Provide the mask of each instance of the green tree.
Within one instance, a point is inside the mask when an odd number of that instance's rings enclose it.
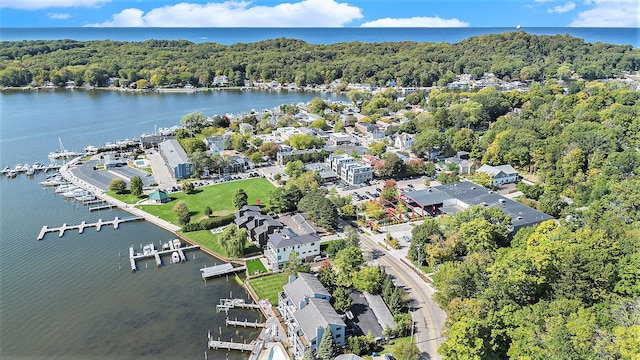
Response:
[[[374,155],[376,156],[380,156],[386,152],[387,148],[386,144],[383,142],[374,142],[370,144],[369,145],[369,152]]]
[[[185,138],[178,141],[188,155],[193,153],[197,151],[199,151],[203,152],[207,150],[206,145],[203,141],[196,138]]]
[[[322,146],[323,142],[321,139],[309,134],[292,134],[288,140],[290,146],[298,150],[310,149]]]
[[[404,346],[399,346],[395,347],[393,354],[394,359],[401,360],[416,360],[420,352],[417,346],[414,342],[412,342]]]
[[[296,178],[300,176],[304,171],[304,165],[302,161],[300,160],[294,160],[296,161],[292,161],[288,162],[285,168],[284,173],[292,178]]]
[[[121,194],[125,192],[126,190],[126,182],[122,179],[118,178],[114,178],[110,183],[109,185],[109,189],[117,194]]]
[[[288,260],[284,268],[284,273],[291,275],[295,275],[301,272],[310,272],[310,266],[305,261],[303,257],[301,257],[299,253],[293,250],[289,255]]]
[[[387,180],[384,185],[382,190],[380,194],[380,197],[389,201],[395,201],[395,199],[399,194],[396,181],[392,180]]]
[[[200,112],[193,112],[183,116],[181,119],[181,124],[193,137],[195,133],[200,133],[206,124],[206,117]]]
[[[338,349],[331,330],[328,325],[324,330],[322,338],[318,346],[318,358],[321,360],[331,360],[335,358],[338,354]]]
[[[248,197],[244,189],[242,188],[238,188],[234,196],[233,202],[234,206],[238,209],[240,209],[244,206],[247,205]]]
[[[333,302],[334,300],[333,306],[338,313],[343,313],[347,312],[350,308],[352,304],[352,300],[347,292],[344,287],[337,287],[333,293]]]
[[[208,217],[210,217],[211,216],[213,212],[211,208],[208,206],[206,206],[204,210],[205,215]]]
[[[344,229],[344,235],[347,247],[359,247],[360,238],[358,233],[356,229],[354,227],[347,225]]]
[[[181,187],[184,193],[188,194],[192,194],[194,192],[195,188],[194,184],[190,181],[185,181],[182,185]]]
[[[353,275],[353,285],[357,290],[374,294],[378,294],[380,292],[382,284],[382,276],[379,267],[365,267]]]
[[[339,120],[335,122],[334,129],[333,128],[334,133],[341,133],[345,131],[345,129],[344,122],[341,120]]]
[[[303,359],[304,360],[315,360],[315,356],[313,350],[314,349],[309,348],[305,353]]]
[[[143,193],[143,184],[142,180],[139,176],[135,176],[131,178],[130,185],[130,190],[133,195],[139,198],[142,197]]]
[[[220,235],[220,241],[222,245],[223,245],[228,256],[232,258],[238,258],[242,256],[248,239],[248,235],[246,229],[242,228],[237,228],[233,223],[224,228],[223,232]]]
[[[337,275],[336,282],[338,285],[347,287],[352,285],[352,281],[353,275],[359,271],[365,260],[362,251],[359,247],[349,247],[339,251],[336,255],[334,260],[335,266],[335,270]]]
[[[175,204],[172,210],[177,216],[177,220],[180,225],[185,225],[189,223],[190,222],[191,216],[188,208],[185,202],[183,201],[179,201],[179,202]]]

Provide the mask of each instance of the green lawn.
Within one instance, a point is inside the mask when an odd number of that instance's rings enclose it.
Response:
[[[255,259],[249,260],[246,261],[247,271],[248,274],[253,275],[259,273],[267,273],[267,270],[262,262],[259,258]]]
[[[269,299],[272,305],[278,305],[278,293],[282,291],[282,287],[288,282],[288,275],[282,273],[259,277],[248,280],[249,283],[256,293],[259,299],[263,299],[265,298]]]
[[[191,240],[202,247],[207,249],[226,258],[230,257],[222,244],[219,239],[219,234],[212,234],[210,230],[200,230],[202,231],[186,232],[181,232],[182,235]],[[252,243],[248,242],[247,247],[245,247],[245,254],[249,254],[261,251],[261,250]],[[265,270],[263,266],[264,272],[266,272],[266,268]]]
[[[131,193],[129,189],[128,189],[122,194],[116,194],[115,192],[111,191],[107,191],[106,194],[116,199],[124,202],[128,204],[134,204],[139,201],[142,200],[148,196],[144,195],[143,194],[143,198],[139,198]]]
[[[172,210],[176,203],[181,200],[185,202],[191,214],[192,219],[196,220],[205,216],[204,209],[208,206],[212,209],[215,215],[224,215],[236,211],[233,205],[233,198],[238,188],[243,188],[248,196],[248,205],[255,205],[258,198],[262,204],[267,205],[269,193],[276,188],[267,180],[263,178],[254,178],[250,179],[223,183],[204,187],[196,188],[196,193],[192,194],[186,194],[182,192],[171,193],[170,196],[172,200],[168,203],[160,205],[141,205],[140,208],[149,213],[157,216],[174,224],[177,224],[176,215]]]
[[[219,239],[219,234],[213,234],[208,230],[202,230],[200,231],[189,232],[187,233],[182,233],[182,235],[186,237],[202,247],[210,250],[211,251],[224,257],[228,257],[226,250],[222,245]]]

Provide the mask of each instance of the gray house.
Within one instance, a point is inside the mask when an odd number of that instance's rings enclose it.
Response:
[[[188,178],[193,174],[192,169],[192,165],[189,161],[187,154],[179,143],[175,139],[170,139],[159,143],[159,150],[166,164],[171,171],[175,179],[183,179]]]

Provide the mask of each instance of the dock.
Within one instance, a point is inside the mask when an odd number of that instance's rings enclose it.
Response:
[[[200,269],[202,273],[202,278],[205,279],[224,275],[237,272],[246,270],[246,266],[235,267],[230,263],[224,263],[226,264],[217,265]]]
[[[247,303],[242,299],[220,299],[219,305],[216,305],[216,311],[218,312],[223,311],[228,312],[229,309],[237,308],[250,309],[260,309],[260,305],[253,303]]]
[[[132,245],[129,249],[129,253],[131,268],[132,271],[136,271],[137,269],[136,261],[144,259],[153,257],[157,266],[162,266],[161,256],[164,255],[170,254],[176,250],[181,256],[181,260],[186,262],[186,256],[184,255],[184,251],[199,249],[201,246],[197,245],[182,247],[177,247],[171,246],[171,249],[167,250],[156,250],[155,245],[152,243],[148,244],[149,248],[148,252],[138,253],[135,252]]]
[[[233,342],[233,338],[229,341],[214,340],[209,331],[208,338],[208,349],[221,349],[232,350],[249,351],[253,351],[256,344],[256,340],[252,340],[250,344]]]
[[[250,322],[245,319],[245,321],[238,321],[236,317],[236,320],[230,320],[228,317],[225,322],[227,326],[240,326],[245,327],[260,328],[264,328],[265,324],[266,323],[261,323],[257,322],[257,320],[253,322]]]
[[[114,220],[106,221],[99,219],[98,222],[92,223],[87,223],[84,221],[78,225],[70,225],[64,224],[60,227],[49,228],[47,225],[43,226],[36,240],[42,240],[47,233],[52,232],[58,232],[58,237],[63,237],[67,230],[73,230],[77,229],[79,232],[79,234],[82,234],[86,228],[95,227],[97,232],[101,230],[102,226],[106,226],[113,225],[114,229],[118,229],[120,224],[135,221],[144,220],[144,217],[136,217],[121,219],[116,216]]]
[[[108,203],[107,204],[99,205],[91,207],[89,207],[89,211],[96,211],[100,210],[111,209],[117,207],[117,205]]]

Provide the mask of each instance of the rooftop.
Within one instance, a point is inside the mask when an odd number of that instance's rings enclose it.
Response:
[[[330,297],[330,293],[320,282],[314,275],[307,273],[298,273],[298,277],[293,281],[283,286],[285,292],[291,300],[296,308],[297,309],[300,303],[303,303],[306,297],[310,298],[317,294],[321,294]]]
[[[171,168],[174,168],[181,164],[189,163],[189,160],[187,154],[177,140],[173,139],[162,141],[159,145],[160,150]]]
[[[328,301],[323,299],[311,298],[307,306],[302,309],[295,312],[294,315],[300,327],[309,340],[315,337],[317,328],[324,328],[331,324],[346,327],[346,325],[342,319]]]

